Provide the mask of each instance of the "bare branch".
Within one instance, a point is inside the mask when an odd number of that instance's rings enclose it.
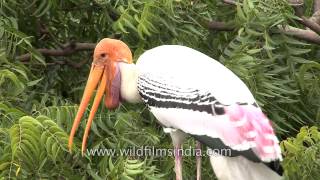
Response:
[[[303,4],[304,6],[304,0],[288,0],[288,3],[294,8],[295,12],[296,15],[300,17],[304,15],[304,9]]]
[[[46,66],[61,65],[66,65],[70,66],[74,68],[80,68],[85,64],[87,63],[89,59],[88,59],[81,61],[77,63],[69,60],[65,60],[57,61],[46,63]],[[25,61],[21,63],[27,64],[30,62]],[[40,64],[35,64],[38,65],[43,65],[39,63]]]
[[[301,20],[297,21],[300,23],[314,31],[319,34],[320,34],[320,25],[313,21],[309,19],[304,16],[301,16]]]
[[[211,30],[226,31],[231,31],[235,29],[235,28],[232,24],[228,23],[215,21],[212,21],[208,23],[208,28]]]
[[[314,0],[313,9],[313,11],[314,13],[320,10],[320,0]]]
[[[311,17],[310,19],[304,16],[303,9],[304,0],[288,0],[289,4],[294,7],[296,15],[301,18],[298,22],[308,28],[319,34],[320,34],[320,26],[317,22],[317,18],[320,18],[317,16]],[[314,6],[316,4],[316,0],[315,2]],[[315,12],[314,16],[316,14]]]
[[[304,2],[304,0],[288,0],[288,2],[291,6],[295,7],[299,7],[303,6]],[[223,0],[224,3],[232,5],[236,5],[236,0]],[[314,0],[316,1],[320,1],[320,0]]]
[[[320,24],[320,10],[319,10],[315,12],[310,19],[312,21],[318,24]]]
[[[231,5],[236,5],[236,1],[232,0],[223,0],[224,3]]]
[[[94,49],[96,44],[94,43],[68,43],[62,46],[64,47],[60,49],[48,49],[40,48],[42,49],[37,49],[38,52],[45,56],[67,56],[71,55],[76,52],[81,51],[89,51]],[[15,58],[21,61],[26,61],[30,60],[31,56],[30,52],[26,54],[22,55]]]
[[[312,16],[310,19],[304,16],[303,13],[303,6],[302,6],[303,4],[295,4],[297,5],[293,5],[293,6],[295,10],[295,13],[299,18],[300,16],[300,20],[298,20],[299,23],[310,29],[319,34],[320,34],[320,25],[316,22],[317,20],[316,15],[313,19]],[[301,1],[303,3],[303,0],[298,0],[296,1]],[[291,0],[294,1],[296,0]]]
[[[295,10],[296,15],[300,17],[301,18],[298,22],[311,29],[306,30],[297,28],[290,26],[278,26],[278,31],[276,32],[286,33],[284,34],[290,35],[296,38],[320,45],[320,35],[319,37],[320,31],[320,0],[314,0],[314,15],[309,19],[304,16],[303,15],[303,10],[304,0],[288,0],[288,2]],[[208,24],[208,28],[214,30],[226,31],[230,31],[234,29],[234,27],[232,26],[228,26],[228,24],[223,22],[217,22],[213,21],[209,23]],[[236,1],[234,0],[223,0],[224,3],[232,5],[236,5]]]
[[[292,6],[302,6],[304,4],[304,0],[288,0],[288,3]]]
[[[320,37],[318,34],[311,30],[307,30],[296,28],[291,26],[287,26],[283,27],[284,26],[278,26],[278,31],[275,32],[282,33],[292,36],[299,39],[304,40],[308,42],[318,44],[320,45]],[[208,27],[210,30],[225,31],[231,31],[235,29],[235,27],[230,25],[230,24],[223,22],[219,22],[213,21],[208,23]]]
[[[284,33],[288,35],[292,35],[292,36],[297,38],[303,40],[313,43],[318,44],[320,44],[320,36],[316,33],[314,31],[301,29],[290,26],[286,26],[284,27],[278,26],[280,32]]]

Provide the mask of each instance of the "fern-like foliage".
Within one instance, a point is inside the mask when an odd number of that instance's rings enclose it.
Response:
[[[71,153],[67,150],[68,138],[68,133],[73,121],[69,117],[74,117],[77,110],[77,106],[65,106],[44,108],[38,112],[47,116],[41,115],[36,118],[29,116],[23,116],[12,126],[8,129],[1,129],[0,134],[3,140],[0,143],[4,148],[0,149],[3,155],[0,159],[0,168],[1,172],[0,177],[24,179],[33,177],[44,178],[59,178],[66,177],[71,178],[90,177],[96,179],[118,179],[122,178],[133,179],[139,178],[144,179],[162,179],[169,175],[160,171],[154,164],[154,159],[134,156],[91,156],[87,153],[83,158],[80,152],[81,140],[83,132],[80,128],[78,135],[75,140],[75,145]],[[140,121],[132,119],[132,117],[141,118],[140,116],[134,115],[134,111],[128,112],[127,114],[114,112],[104,113],[100,111],[93,124],[93,132],[95,137],[91,136],[91,140],[88,146],[93,149],[129,149],[133,147],[139,148],[146,143],[156,145],[160,143],[158,135],[147,128],[143,129],[144,124]],[[137,130],[130,133],[131,129]],[[132,140],[132,136],[138,137]],[[127,116],[131,113],[134,116]]]
[[[2,172],[0,176],[10,178],[17,178],[40,177],[45,177],[46,171],[51,171],[50,166],[54,166],[55,170],[64,170],[56,163],[65,161],[70,156],[67,150],[68,135],[54,122],[48,118],[40,115],[38,118],[33,118],[29,116],[24,116],[15,124],[9,129],[9,133],[8,144],[4,150],[4,156],[0,164]]]
[[[0,39],[1,37],[0,43],[0,47],[4,48],[7,50],[5,52],[7,56],[8,56],[13,59],[18,49],[21,52],[27,52],[31,53],[32,57],[33,57],[38,61],[44,64],[42,56],[35,50],[31,44],[31,38],[33,37],[29,37],[23,33],[19,31],[18,30],[18,24],[15,18],[11,17],[2,17],[1,15],[0,20]]]
[[[239,29],[237,35],[224,50],[220,58],[225,65],[231,69],[245,81],[255,95],[259,104],[267,113],[275,123],[279,133],[284,134],[289,134],[297,131],[304,124],[313,124],[316,118],[315,115],[319,108],[319,103],[311,109],[306,104],[302,104],[300,98],[306,97],[302,94],[299,82],[299,74],[305,73],[301,70],[306,66],[315,62],[306,59],[311,51],[311,45],[297,40],[292,37],[281,34],[275,34],[278,25],[287,25],[290,18],[294,17],[293,12],[285,1],[258,1],[244,0],[242,5],[238,4],[236,16]],[[313,81],[310,86],[317,84]],[[312,92],[320,93],[317,90]]]
[[[195,1],[165,0],[120,0],[114,1],[94,0],[64,0],[1,0],[0,5],[0,179],[24,179],[28,178],[47,179],[172,179],[175,175],[173,170],[174,158],[169,156],[148,156],[142,157],[131,155],[126,156],[90,155],[81,156],[80,147],[84,129],[89,110],[85,114],[75,138],[74,146],[71,154],[67,148],[68,136],[80,101],[90,68],[92,53],[80,51],[68,56],[50,56],[44,57],[36,50],[40,48],[53,49],[62,49],[61,44],[72,42],[96,42],[103,37],[111,37],[123,40],[128,44],[134,55],[134,61],[146,50],[165,44],[176,44],[185,45],[198,50],[218,60],[233,71],[248,85],[261,107],[273,121],[281,140],[296,134],[303,125],[320,125],[320,74],[318,46],[279,32],[279,27],[288,25],[300,28],[305,28],[295,22],[296,18],[293,9],[286,0],[238,0],[236,6],[224,4],[222,0],[199,0]],[[148,146],[164,149],[172,149],[171,140],[148,110],[142,105],[124,104],[113,112],[101,107],[98,111],[94,120],[88,142],[88,149],[130,149]],[[299,163],[303,161],[303,167],[313,168],[310,157],[316,155],[315,146],[310,140],[302,140],[313,145],[309,147],[303,146],[289,138],[281,144],[288,157],[283,161],[288,177],[301,179]],[[185,179],[195,179],[195,157],[184,157],[183,175]],[[208,30],[207,23],[212,20],[226,22],[234,27],[233,31],[224,32]],[[203,179],[214,179],[214,174],[207,158],[203,157]],[[308,0],[304,3],[305,17],[311,17],[313,1]],[[294,143],[300,150],[293,153],[284,146]],[[194,148],[194,139],[188,139],[183,148]],[[309,138],[315,129],[300,130]],[[86,62],[80,68],[71,66],[67,62],[77,63]],[[27,53],[31,54],[31,59],[21,61],[21,56]],[[298,159],[305,155],[303,151],[307,153],[307,159]],[[312,176],[316,177],[317,173],[312,170]],[[294,162],[296,166],[291,166],[289,162]]]
[[[285,168],[285,174],[287,179],[297,180],[300,179],[309,179],[316,180],[320,175],[319,170],[320,166],[319,162],[320,160],[319,156],[320,152],[320,133],[317,127],[313,126],[314,127],[302,127],[296,137],[291,137],[281,142],[281,147],[286,157],[282,164]]]

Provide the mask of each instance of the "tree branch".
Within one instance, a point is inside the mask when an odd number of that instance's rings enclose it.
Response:
[[[294,7],[296,15],[301,18],[298,22],[303,25],[309,29],[313,30],[315,33],[320,34],[320,9],[319,11],[320,5],[320,0],[315,0],[314,3],[314,12],[311,18],[308,18],[304,16],[303,8],[304,0],[288,0],[290,5],[291,5]]]
[[[313,9],[313,11],[314,13],[320,10],[320,0],[314,0]]]
[[[288,3],[294,8],[295,12],[295,14],[301,19],[297,22],[312,30],[305,30],[288,26],[285,28],[280,29],[280,32],[282,32],[286,34],[291,35],[297,38],[308,41],[313,43],[320,44],[320,40],[319,42],[320,36],[317,34],[320,34],[320,0],[314,0],[314,12],[313,16],[309,19],[308,18],[304,16],[303,11],[304,0],[288,0]],[[208,24],[208,28],[213,30],[230,31],[234,28],[228,27],[227,28],[227,24],[222,22],[216,23],[218,22],[213,21]],[[223,0],[223,2],[227,4],[236,5],[236,4],[235,0]]]
[[[38,49],[36,50],[44,56],[67,56],[71,55],[76,52],[81,51],[89,51],[94,49],[96,44],[94,43],[68,43],[62,46],[64,47],[60,49],[46,49],[44,48]],[[30,52],[26,54],[22,55],[15,58],[21,61],[26,61],[30,60],[31,56]]]
[[[223,0],[224,3],[231,5],[236,5],[236,1],[232,0]]]
[[[310,19],[312,21],[318,24],[320,24],[320,10],[319,10],[315,12]]]
[[[283,27],[284,26],[278,26],[278,31],[275,32],[282,33],[292,36],[299,39],[304,40],[308,42],[318,44],[320,45],[320,37],[318,34],[311,30],[307,30],[296,28],[291,26],[287,26]],[[208,23],[208,27],[210,30],[225,31],[230,31],[235,30],[235,27],[230,25],[229,23],[213,21]]]
[[[314,31],[318,34],[320,34],[320,25],[310,19],[306,18],[305,16],[301,16],[301,20],[298,20],[299,23],[309,28]]]
[[[303,8],[304,0],[288,0],[289,4],[294,7],[295,13],[296,15],[301,18],[298,22],[308,28],[309,28],[315,32],[319,34],[320,34],[320,25],[315,21],[317,21],[317,17],[311,17],[310,19],[304,16]],[[316,5],[316,1],[314,2],[314,6]],[[320,0],[317,0],[318,1]]]
[[[304,12],[304,7],[303,9],[304,1],[305,0],[288,0],[288,4],[293,7],[294,11],[295,9],[295,14],[300,17],[303,16]]]
[[[316,33],[314,31],[301,29],[290,26],[286,26],[284,27],[278,26],[279,30],[279,32],[286,33],[284,34],[290,35],[296,38],[320,45],[320,36]]]
[[[88,62],[89,59],[88,58],[84,60],[77,63],[74,62],[69,60],[57,61],[51,62],[46,64],[47,66],[54,65],[68,65],[74,68],[79,68],[81,67]],[[25,61],[24,63],[26,63]]]
[[[214,21],[212,21],[207,24],[207,25],[210,30],[225,31],[233,31],[235,29],[234,25],[233,25],[229,23]]]

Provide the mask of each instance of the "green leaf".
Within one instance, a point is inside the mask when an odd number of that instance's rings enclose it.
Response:
[[[255,54],[261,52],[262,48],[257,48],[259,49],[251,49],[246,52],[249,54]]]

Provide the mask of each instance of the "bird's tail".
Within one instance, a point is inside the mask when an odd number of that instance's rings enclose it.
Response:
[[[219,180],[278,180],[283,179],[282,176],[281,176],[264,164],[262,163],[256,163],[249,160],[242,156],[232,157],[223,156],[215,154],[215,155],[210,156],[210,161],[216,176]]]

